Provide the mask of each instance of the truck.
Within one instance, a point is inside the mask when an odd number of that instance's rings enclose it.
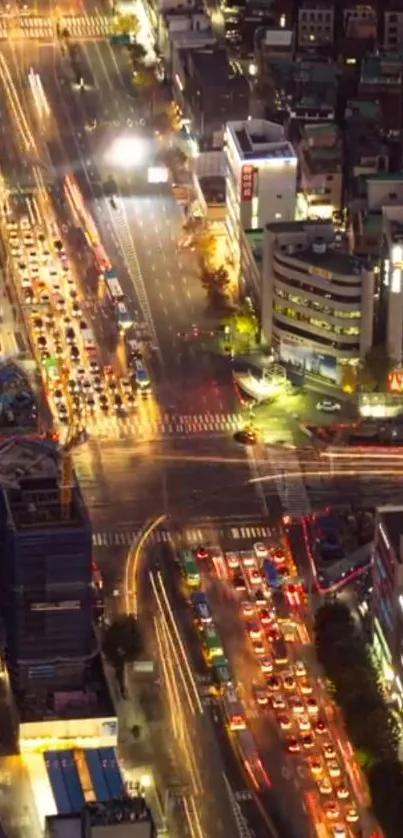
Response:
[[[84,346],[85,349],[90,356],[94,355],[96,352],[96,347],[95,340],[93,332],[90,328],[85,328],[87,329],[83,329],[81,333]]]
[[[270,558],[266,558],[263,562],[262,568],[267,585],[271,588],[277,588],[279,584],[279,578],[275,564]]]

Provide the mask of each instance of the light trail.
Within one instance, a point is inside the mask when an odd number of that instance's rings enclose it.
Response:
[[[193,797],[189,798],[183,798],[183,805],[190,829],[192,838],[204,838],[204,831],[200,819],[195,801]]]
[[[137,614],[137,606],[138,602],[137,591],[137,575],[143,549],[146,542],[155,529],[165,520],[166,515],[164,514],[159,516],[151,522],[146,524],[144,529],[137,543],[129,550],[126,562],[125,571],[125,609],[127,614]]]
[[[401,472],[395,468],[383,469],[377,470],[375,475],[370,471],[366,471],[362,469],[334,469],[329,473],[324,474],[323,470],[304,471],[303,478],[307,478],[338,477],[353,477],[372,476],[375,480],[381,477],[389,477],[394,476],[399,477],[403,477],[403,465]],[[272,482],[280,478],[295,479],[301,479],[301,471],[289,471],[283,470],[275,474],[253,478],[246,481],[250,484],[255,484],[263,482]]]
[[[176,728],[178,732],[178,740],[186,760],[187,766],[193,785],[193,790],[195,794],[202,794],[203,788],[199,770],[194,757],[192,744],[189,735],[186,720],[179,690],[178,684],[181,680],[186,694],[187,689],[187,685],[182,673],[180,665],[175,653],[175,645],[170,634],[168,625],[165,616],[161,615],[158,626],[158,638],[161,649],[161,658],[165,663],[165,667],[164,671],[167,679],[166,682],[168,693],[168,699],[172,701],[171,714],[176,713],[180,721],[180,726]],[[179,679],[175,673],[175,663],[178,669]],[[194,718],[195,713],[193,706],[189,705]]]
[[[178,720],[182,721],[182,714],[177,715],[177,702],[175,701],[166,659],[163,647],[163,642],[161,634],[161,629],[159,624],[160,620],[155,617],[154,620],[154,626],[157,644],[159,660],[163,675],[168,695],[168,702],[170,713],[171,723],[175,738],[179,739],[181,734],[178,724]],[[175,689],[177,689],[177,685],[175,683]]]
[[[307,530],[306,521],[303,517],[302,522],[303,534],[306,552],[307,554],[311,570],[313,581],[318,592],[319,593],[324,596],[335,593],[350,582],[355,580],[368,571],[368,564],[353,571],[329,587],[324,587],[320,585],[318,578],[317,570],[310,546]]]
[[[196,705],[193,699],[183,671],[181,664],[186,656],[183,646],[180,640],[180,655],[175,644],[171,637],[171,650],[177,664],[180,677],[189,706],[191,712],[195,717],[199,709],[202,714],[203,711],[200,700],[200,698],[197,693],[197,700]],[[164,609],[164,606],[157,588],[154,576],[150,572],[150,580],[153,591],[161,617],[168,625],[168,634],[170,629]],[[193,679],[192,673],[191,678]]]
[[[171,624],[175,634],[179,647],[181,651],[184,663],[195,698],[200,713],[203,715],[203,708],[196,684],[188,659],[181,637],[180,637],[176,622],[167,594],[161,573],[158,572],[157,577],[162,595],[170,618]]]

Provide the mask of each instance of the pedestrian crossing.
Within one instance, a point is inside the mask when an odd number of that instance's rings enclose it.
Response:
[[[107,416],[109,417],[98,416],[88,422],[87,427],[90,436],[107,439],[127,439],[138,438],[146,440],[168,436],[185,437],[191,435],[218,436],[229,433],[233,433],[240,427],[240,420],[238,415],[234,413],[177,414],[173,415],[165,413],[158,415],[140,413],[125,417]]]
[[[285,514],[289,515],[294,519],[309,515],[311,511],[311,506],[297,454],[292,447],[284,446],[262,446],[257,459],[253,450],[248,452],[249,462],[254,481],[254,485],[260,496],[265,513],[268,514],[270,507],[274,489],[277,493]]]
[[[66,16],[57,20],[48,17],[28,15],[17,18],[0,18],[0,39],[9,39],[11,36],[33,40],[41,40],[52,41],[57,37],[58,31],[67,30],[72,38],[76,40],[89,40],[109,37],[113,33],[114,27],[113,17],[105,15],[88,15]]]
[[[122,546],[129,547],[135,545],[144,531],[140,529],[134,530],[118,530],[96,531],[92,534],[93,547],[106,548],[117,546]],[[218,534],[219,537],[229,538],[235,541],[249,540],[256,541],[269,538],[271,534],[270,528],[266,526],[233,526],[226,529],[220,528]],[[200,527],[196,527],[183,530],[182,535],[184,541],[191,546],[197,546],[203,543],[206,537],[205,531]],[[166,530],[161,530],[150,535],[150,543],[171,543],[173,539],[172,535]]]

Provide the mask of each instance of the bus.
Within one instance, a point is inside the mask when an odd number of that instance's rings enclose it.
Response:
[[[224,652],[221,641],[215,627],[211,623],[206,625],[203,629],[203,636],[207,651],[208,660],[213,661],[215,658],[224,656]]]
[[[229,685],[223,690],[223,707],[226,719],[229,726],[230,730],[234,731],[246,729],[245,710],[233,686]]]
[[[116,307],[117,320],[118,324],[120,330],[124,331],[131,327],[133,323],[133,319],[128,310],[126,306],[123,302],[117,302]]]
[[[229,664],[226,658],[225,657],[221,658],[215,658],[213,662],[213,670],[215,681],[220,690],[233,683],[233,679]]]
[[[182,550],[179,555],[180,564],[186,581],[189,587],[194,588],[200,587],[201,580],[199,571],[195,560],[190,550]]]
[[[134,371],[135,381],[141,393],[146,394],[151,393],[151,382],[146,368],[142,359],[137,358],[134,362]]]
[[[117,277],[116,272],[113,268],[106,270],[104,275],[105,279],[105,284],[108,296],[112,304],[116,305],[124,302],[124,295]]]
[[[202,591],[194,593],[191,598],[192,605],[198,619],[201,624],[207,624],[212,622],[212,617],[210,608],[207,597]]]
[[[274,660],[277,665],[284,665],[288,664],[288,656],[287,647],[284,639],[281,637],[274,641],[273,646],[273,656]]]

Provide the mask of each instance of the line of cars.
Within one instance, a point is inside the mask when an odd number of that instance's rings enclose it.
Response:
[[[84,302],[56,224],[52,221],[50,234],[45,231],[45,227],[33,217],[31,205],[26,205],[31,212],[22,214],[18,220],[7,220],[7,237],[21,302],[25,310],[37,362],[40,366],[49,402],[54,417],[59,424],[87,423],[97,415],[124,414],[136,404],[135,386],[132,381],[116,377],[111,367],[102,367],[98,358],[94,334],[88,323]]]
[[[298,632],[289,631],[289,626],[298,623],[298,615],[280,616],[275,606],[273,594],[261,572],[260,565],[261,561],[271,556],[287,575],[287,553],[280,547],[268,548],[263,545],[255,545],[254,550],[226,554],[226,559],[231,575],[231,582],[240,595],[240,610],[247,634],[261,673],[261,679],[254,686],[254,695],[259,708],[271,711],[282,734],[287,752],[297,757],[299,765],[305,765],[308,780],[312,782],[319,801],[319,810],[328,833],[336,838],[344,838],[361,833],[360,820],[347,775],[343,767],[341,757],[330,728],[324,700],[314,680],[310,676],[305,663],[297,657],[297,647],[293,640],[298,639]]]

